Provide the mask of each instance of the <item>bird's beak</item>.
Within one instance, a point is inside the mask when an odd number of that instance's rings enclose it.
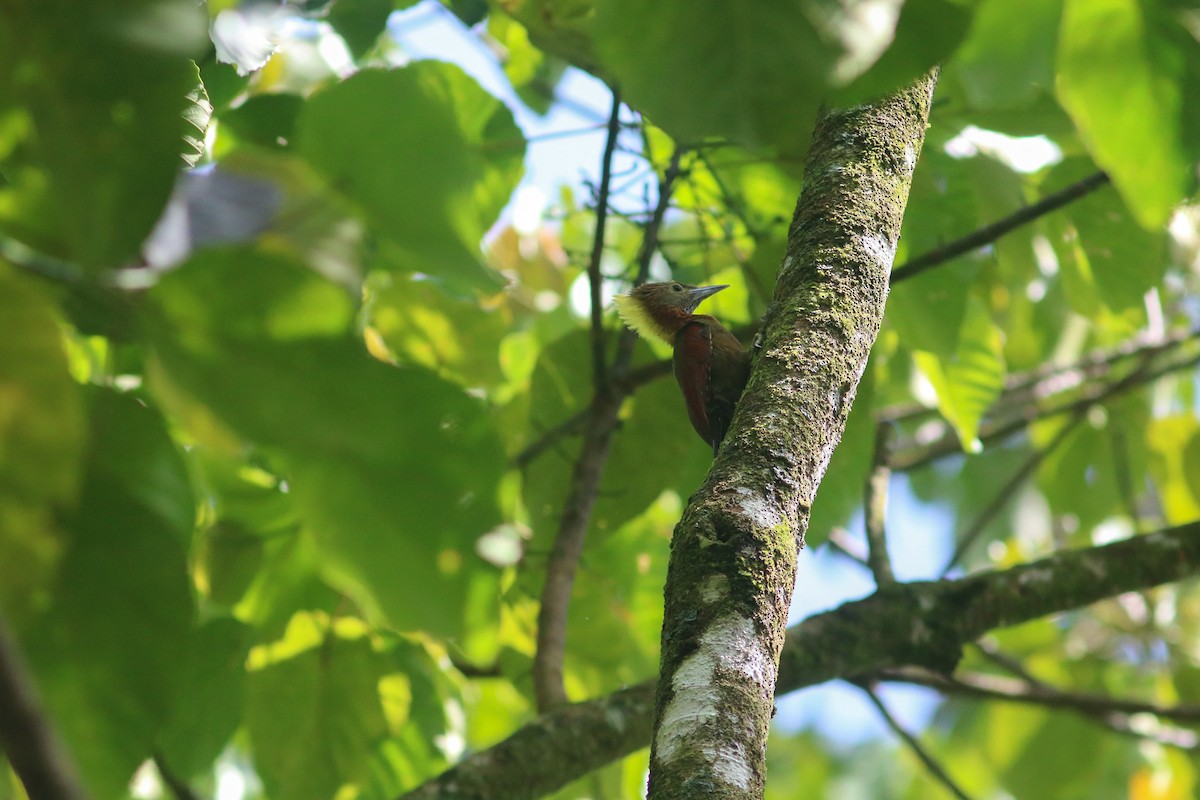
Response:
[[[707,298],[728,287],[728,285],[713,285],[709,286],[697,287],[688,290],[690,308],[694,310],[698,306],[700,302]]]

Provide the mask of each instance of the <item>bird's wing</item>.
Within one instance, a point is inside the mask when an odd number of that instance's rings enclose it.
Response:
[[[689,417],[696,431],[707,442],[712,443],[711,427],[707,411],[708,386],[712,354],[711,333],[704,324],[697,322],[688,322],[676,333],[673,360],[675,376],[684,397]]]

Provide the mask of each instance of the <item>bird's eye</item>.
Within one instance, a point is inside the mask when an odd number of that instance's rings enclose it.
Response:
[[[672,285],[671,290],[674,292],[678,293],[683,291],[683,287],[677,283]]]

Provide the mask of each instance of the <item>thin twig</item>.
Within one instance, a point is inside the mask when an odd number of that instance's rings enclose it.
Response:
[[[986,659],[1030,684],[1046,685],[1031,673],[1020,660],[1006,653],[986,637],[974,642],[973,645]]]
[[[1009,232],[1070,203],[1108,184],[1110,178],[1103,172],[1097,172],[1007,216],[958,239],[913,258],[893,271],[891,281],[893,286],[966,253],[992,243]]]
[[[552,447],[563,437],[581,433],[585,427],[591,409],[585,409],[572,415],[557,425],[543,433],[514,456],[512,460],[513,466],[524,469],[544,452]],[[645,364],[612,376],[611,384],[615,392],[623,396],[628,396],[644,385],[664,377],[672,371],[672,363],[669,358]]]
[[[634,283],[640,284],[647,280],[653,255],[660,244],[659,234],[675,183],[681,174],[681,162],[683,151],[677,148],[672,154],[667,167],[658,185],[658,199],[646,227],[636,261],[638,268]]]
[[[1022,410],[1009,419],[983,424],[978,438],[985,447],[995,444],[1024,429],[1036,420],[1076,413],[1104,403],[1138,387],[1150,384],[1170,373],[1195,367],[1200,361],[1200,353],[1195,353],[1169,362],[1153,370],[1138,370],[1117,381],[1089,390],[1080,397],[1054,405],[1039,408],[1035,405]],[[957,438],[951,433],[935,441],[894,453],[891,463],[892,470],[908,471],[928,465],[944,457],[962,452]]]
[[[186,781],[172,770],[161,753],[156,753],[153,757],[153,761],[163,782],[170,791],[176,800],[199,800],[199,795],[188,785]]]
[[[621,131],[620,119],[621,103],[618,91],[614,88],[612,92],[612,107],[608,125],[608,132],[601,164],[601,176],[596,198],[596,217],[592,251],[588,267],[591,313],[591,347],[593,367],[594,387],[597,392],[602,391],[607,383],[605,352],[605,335],[603,319],[601,264],[604,250],[605,232],[608,210],[614,151]]]
[[[589,409],[585,409],[574,414],[543,433],[535,440],[527,445],[512,458],[512,465],[519,469],[524,469],[545,451],[553,446],[563,437],[581,432],[587,419]]]
[[[873,465],[864,489],[864,505],[866,540],[868,548],[867,562],[878,587],[882,588],[896,582],[887,549],[886,524],[886,514],[888,498],[888,489],[891,473],[888,461],[894,435],[894,428],[889,423],[881,423],[876,426],[876,432]]]
[[[4,619],[0,616],[0,746],[29,797],[41,800],[84,800],[87,796],[66,751],[37,695],[36,687]]]
[[[1200,705],[1163,706],[1158,704],[1089,693],[1064,691],[1038,681],[978,673],[962,672],[949,677],[918,668],[901,668],[881,671],[872,677],[876,680],[920,685],[935,689],[947,695],[960,696],[984,700],[999,700],[1074,712],[1117,733],[1142,739],[1149,739],[1185,750],[1196,750],[1200,742],[1195,732],[1189,729],[1139,724],[1134,719],[1136,715],[1150,715],[1185,725],[1194,725],[1200,721]]]
[[[1200,336],[1200,328],[1190,328],[1173,331],[1160,338],[1147,338],[1140,335],[1132,337],[1113,347],[1095,349],[1072,363],[1063,365],[1051,363],[1023,372],[1011,375],[1006,381],[1005,394],[1010,395],[1026,390],[1035,397],[1040,397],[1074,388],[1087,380],[1107,374],[1113,365],[1130,358],[1144,359],[1162,354]]]
[[[723,179],[713,165],[707,155],[702,152],[698,152],[697,157],[705,166],[712,178],[725,205],[743,225],[751,238],[758,244],[762,242],[765,237],[750,221],[746,211],[740,202],[729,189]],[[742,263],[742,273],[747,283],[761,302],[765,305],[770,301],[770,292],[755,272],[749,269]],[[726,226],[722,226],[731,242],[733,241],[732,231]]]
[[[829,534],[827,541],[831,548],[861,567],[869,570],[866,547],[858,540],[851,536],[847,530],[839,526],[832,529]]]
[[[975,518],[964,533],[958,540],[953,553],[941,572],[941,577],[945,578],[1003,509],[1024,483],[1036,470],[1045,458],[1057,449],[1067,437],[1085,417],[1085,412],[1076,412],[1059,430],[1046,446],[1034,450],[1003,486],[998,490],[989,503]]]
[[[545,711],[567,702],[563,677],[568,611],[576,567],[581,554],[611,441],[610,432],[616,422],[619,403],[608,384],[604,342],[601,266],[614,151],[620,132],[619,118],[621,105],[618,93],[614,88],[606,144],[601,165],[601,181],[597,193],[596,222],[588,271],[591,300],[591,340],[594,386],[593,399],[587,411],[583,446],[575,463],[557,532],[548,558],[538,617],[537,647],[531,668],[538,711]]]
[[[900,723],[891,713],[872,687],[868,684],[864,683],[858,685],[863,690],[889,727],[907,746],[922,763],[933,778],[942,785],[954,796],[960,800],[970,800],[969,796],[958,786],[938,760],[929,753],[915,736],[906,729]]]
[[[567,702],[563,679],[568,611],[575,572],[584,544],[622,402],[627,392],[623,378],[632,355],[633,341],[628,331],[622,333],[612,371],[617,380],[598,382],[584,422],[584,440],[573,470],[558,530],[548,560],[538,619],[537,647],[532,671],[537,708],[544,712]],[[655,211],[646,227],[639,264],[638,277],[644,280],[657,242],[657,237],[678,170],[678,153],[659,184],[660,194]],[[597,239],[603,234],[598,222]],[[604,364],[604,355],[601,350],[599,363]]]
[[[1109,373],[1114,365],[1126,359],[1162,354],[1200,336],[1200,329],[1185,329],[1172,332],[1161,338],[1149,339],[1139,335],[1131,338],[1114,347],[1098,348],[1067,364],[1048,363],[1029,370],[1011,374],[1006,378],[1004,390],[996,405],[1001,406],[1040,399],[1072,389]],[[896,423],[908,422],[922,416],[937,414],[937,409],[922,403],[908,401],[883,408],[875,413],[876,420]]]
[[[879,676],[880,680],[914,683],[932,688],[953,691],[982,697],[1028,703],[1054,708],[1070,709],[1089,714],[1115,712],[1129,715],[1146,713],[1185,724],[1200,724],[1200,705],[1192,704],[1165,705],[1092,693],[1062,690],[1039,681],[1031,681],[991,674],[961,671],[949,678],[917,667],[883,671]]]

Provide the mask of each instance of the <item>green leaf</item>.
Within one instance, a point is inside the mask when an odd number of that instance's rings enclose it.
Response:
[[[682,511],[681,499],[672,493],[665,493],[642,514],[604,537],[589,538],[573,589],[567,631],[567,660],[568,680],[573,686],[584,687],[587,696],[615,690],[648,678],[656,671],[663,612],[662,591],[665,581],[671,533]]]
[[[64,543],[64,534],[55,519],[56,513],[72,506],[78,495],[86,427],[80,392],[68,373],[61,334],[49,301],[32,285],[0,261],[0,319],[5,320],[6,334],[0,338],[0,516],[5,522],[0,525],[0,606],[15,624],[43,600]]]
[[[1200,517],[1200,495],[1193,494],[1195,467],[1185,463],[1185,455],[1194,451],[1194,447],[1181,448],[1180,443],[1192,443],[1200,433],[1200,426],[1192,415],[1179,414],[1151,420],[1145,430],[1146,441],[1149,454],[1149,469],[1166,521],[1170,524],[1179,524]]]
[[[341,190],[363,207],[377,234],[384,239],[384,265],[401,272],[418,272],[443,279],[457,289],[495,289],[500,278],[480,264],[480,241],[509,198],[521,175],[524,141],[508,110],[457,67],[439,62],[419,62],[400,70],[366,70],[313,96],[304,107],[298,123],[299,150]]]
[[[754,2],[697,4],[686,0],[667,0],[650,5],[634,0],[610,0],[596,5],[594,26],[595,48],[620,85],[624,99],[647,114],[676,140],[689,142],[722,135],[744,144],[775,146],[790,152],[802,151],[840,52],[813,20],[829,21],[821,3],[806,1],[782,3],[758,0]]]
[[[397,5],[410,5],[410,3],[397,4],[390,0],[336,0],[325,19],[341,36],[356,59],[360,58],[372,48],[385,28],[389,15]]]
[[[353,303],[346,290],[323,279],[285,255],[248,247],[204,250],[175,272],[167,276],[155,293],[160,309],[180,332],[186,343],[197,350],[211,349],[223,341],[253,342],[268,339],[291,341],[340,334],[348,329],[354,314]]]
[[[974,452],[981,446],[976,437],[980,421],[1002,389],[1005,375],[1000,334],[980,300],[970,296],[954,354],[948,360],[927,352],[915,352],[914,357],[918,365],[937,391],[939,409],[955,429],[965,451]]]
[[[200,77],[198,68],[193,66],[195,73],[195,86],[186,96],[188,103],[182,115],[184,126],[183,140],[185,145],[181,154],[186,166],[194,168],[205,154],[205,137],[214,111]]]
[[[1001,772],[1003,784],[1014,796],[1079,797],[1094,796],[1094,786],[1104,786],[1117,777],[1110,774],[1110,766],[1120,753],[1118,740],[1080,716],[1071,714],[1048,714],[1040,710],[1035,713],[1046,718],[1026,740],[1018,756]],[[991,724],[998,735],[1004,728],[996,721]]]
[[[203,570],[209,598],[214,603],[229,607],[234,605],[243,597],[258,573],[263,561],[264,540],[236,522],[228,520],[220,520],[205,531],[198,561]]]
[[[849,86],[839,91],[837,95],[840,104],[879,98],[908,84],[948,58],[964,39],[972,19],[973,10],[971,4],[955,0],[921,0],[903,4],[892,42],[875,63]]]
[[[479,304],[451,296],[432,281],[398,278],[381,282],[371,294],[369,318],[372,328],[380,334],[390,350],[401,362],[423,366],[467,387],[491,387],[503,382],[500,358],[500,344],[511,327],[511,319],[499,310],[481,308]]]
[[[1200,506],[1200,430],[1191,436],[1184,448],[1182,460],[1185,480],[1194,500]]]
[[[217,617],[202,624],[192,635],[183,665],[176,678],[172,711],[169,720],[159,735],[159,754],[174,773],[185,777],[198,776],[209,770],[241,722],[246,678],[245,664],[250,645],[250,629],[232,617]]]
[[[897,331],[904,346],[911,350],[921,350],[949,357],[955,350],[966,307],[968,293],[978,271],[978,256],[969,255],[959,257],[913,278],[904,278],[904,266],[898,267],[893,274],[894,285],[887,302],[885,325]],[[922,155],[922,170],[917,171],[910,194],[909,205],[925,212],[906,214],[896,261],[902,264],[970,231],[977,215],[979,198],[974,186],[971,166],[929,146]]]
[[[1188,185],[1188,160],[1183,152],[1181,132],[1182,98],[1178,66],[1180,55],[1168,41],[1150,35],[1143,7],[1137,0],[1065,0],[1058,52],[1058,97],[1078,127],[1080,134],[1096,162],[1106,170],[1139,222],[1148,229],[1163,225],[1175,205],[1183,198]]]
[[[1055,215],[1056,222],[1070,226],[1064,234],[1066,259],[1077,263],[1063,265],[1065,278],[1073,280],[1073,295],[1091,306],[1091,296],[1115,312],[1143,306],[1145,292],[1160,284],[1166,269],[1166,234],[1163,230],[1147,231],[1136,223],[1119,194],[1107,186],[1089,194]],[[1045,183],[1047,191],[1055,191],[1092,174],[1095,170],[1088,159],[1070,159],[1053,168]]]
[[[269,647],[260,647],[252,656],[246,686],[246,721],[257,773],[262,777],[269,796],[278,800],[304,800],[315,797],[334,797],[343,784],[363,781],[370,752],[388,733],[378,685],[386,673],[386,662],[363,636],[348,636],[331,629],[327,619],[307,614],[295,617],[285,638]]]
[[[131,261],[162,210],[183,160],[185,131],[196,137],[195,101],[188,96],[196,89],[197,70],[190,60],[205,44],[205,20],[202,10],[189,0],[112,2],[79,4],[65,0],[24,0],[8,10],[6,23],[0,31],[0,109],[24,118],[27,133],[24,167],[13,184],[0,190],[0,226],[21,220],[29,204],[46,210],[44,240],[32,243],[90,268],[115,268]]]
[[[984,0],[977,8],[966,40],[956,53],[948,67],[958,77],[969,105],[985,108],[1020,108],[1033,103],[1041,93],[1054,88],[1054,60],[1063,0]]]
[[[101,392],[92,401],[92,425],[90,475],[91,480],[102,479],[119,487],[129,501],[137,503],[154,516],[185,550],[190,545],[196,516],[190,477],[177,449],[157,411],[153,411],[129,397]],[[109,455],[98,459],[100,453]]]
[[[539,114],[545,115],[555,103],[555,88],[566,71],[567,64],[559,59],[548,56],[531,43],[527,29],[519,22],[507,14],[492,14],[487,17],[487,33],[496,41],[501,49],[504,73],[524,104]]]
[[[130,397],[100,390],[93,394],[88,469],[80,504],[67,523],[73,537],[60,565],[58,587],[45,617],[23,640],[47,704],[95,796],[121,796],[134,769],[152,753],[157,735],[172,711],[175,681],[184,662],[193,613],[184,542],[191,527],[190,514],[183,530],[183,506],[192,511],[191,499],[173,489],[171,477],[159,483],[167,494],[157,498],[146,493],[148,469],[174,474],[182,467],[160,417]]]
[[[297,120],[304,105],[304,99],[297,94],[257,94],[247,99],[244,103],[222,115],[220,131],[223,143],[226,135],[231,133],[236,142],[274,149],[286,147],[293,139]]]
[[[361,343],[340,332],[352,321],[345,292],[277,255],[240,250],[204,253],[166,277],[153,292],[163,319],[155,333],[161,367],[169,380],[206,405],[233,431],[280,457],[303,524],[311,532],[322,555],[324,573],[368,609],[385,615],[392,625],[402,629],[422,628],[451,635],[461,632],[469,587],[496,580],[495,570],[474,554],[475,540],[499,522],[495,495],[504,468],[503,453],[485,409],[458,387],[421,368],[392,368],[369,357]]]

